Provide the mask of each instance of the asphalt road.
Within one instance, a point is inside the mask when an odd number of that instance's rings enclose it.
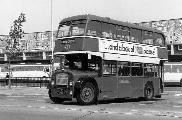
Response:
[[[156,99],[152,101],[141,101],[137,99],[120,100],[110,101],[100,101],[98,105],[82,106],[77,105],[76,101],[70,102],[66,102],[62,104],[56,104],[52,103],[46,95],[36,94],[27,94],[29,95],[24,94],[20,95],[16,94],[11,95],[5,94],[0,94],[0,120],[182,120],[182,87],[165,87],[165,93],[163,94],[161,99]]]

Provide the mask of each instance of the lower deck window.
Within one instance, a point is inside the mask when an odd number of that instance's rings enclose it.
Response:
[[[154,77],[154,64],[144,64],[144,76],[149,77]]]
[[[103,74],[106,75],[116,75],[117,72],[116,67],[117,63],[116,65],[116,61],[104,61],[103,68]]]
[[[149,77],[159,77],[159,66],[154,64],[148,63],[146,64],[144,64],[144,76]]]
[[[131,71],[131,75],[134,76],[143,76],[143,64],[141,63],[132,63]]]
[[[118,62],[118,76],[130,76],[130,62]]]

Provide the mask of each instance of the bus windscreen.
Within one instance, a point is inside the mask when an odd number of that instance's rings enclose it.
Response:
[[[62,23],[60,23],[58,31],[58,38],[62,37],[76,35],[74,36],[79,35],[84,35],[85,28],[86,24],[86,20],[77,20],[73,21],[70,21]]]

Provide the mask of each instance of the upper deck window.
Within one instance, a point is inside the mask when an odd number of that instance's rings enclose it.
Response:
[[[102,37],[114,39],[116,38],[116,26],[114,24],[102,22]]]
[[[116,38],[120,40],[129,41],[129,35],[130,29],[128,27],[120,26],[118,25],[116,28]]]
[[[154,44],[154,36],[153,32],[149,31],[143,31],[143,38],[142,43],[152,45]]]
[[[101,22],[94,20],[91,21],[90,20],[87,26],[87,35],[89,35],[101,37]]]
[[[63,23],[59,26],[58,31],[58,37],[60,37],[69,36],[69,32],[71,24],[71,22],[67,22]]]
[[[165,39],[162,34],[158,33],[154,33],[155,37],[154,44],[158,46],[165,46]]]
[[[72,23],[71,30],[70,30],[72,35],[84,35],[85,28],[86,22],[86,20],[82,20],[78,21],[72,21]]]
[[[90,21],[89,22],[87,28],[87,35],[97,36],[99,37],[103,37],[107,38],[116,39],[116,25],[110,23],[102,22],[96,20],[92,20]]]
[[[58,35],[56,36],[61,37],[76,35],[84,35],[85,28],[86,24],[86,20],[75,20],[73,21],[68,21],[60,24],[58,30]]]
[[[140,42],[141,44],[142,38],[142,31],[139,29],[131,28],[130,31],[131,32],[130,35],[130,41],[133,42]]]

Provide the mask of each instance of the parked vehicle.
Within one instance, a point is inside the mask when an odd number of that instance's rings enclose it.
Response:
[[[39,63],[35,64],[37,63],[33,64],[27,64],[23,63],[21,64],[11,64],[10,69],[10,76],[13,77],[50,77],[50,75],[51,65],[49,64],[41,64]],[[7,72],[9,75],[8,65],[0,65],[0,77],[6,77]]]
[[[166,62],[164,65],[164,83],[166,86],[171,85],[178,85],[182,86],[182,62]]]
[[[59,103],[76,98],[78,103],[85,105],[97,103],[98,100],[121,98],[144,98],[147,100],[153,99],[155,97],[161,97],[161,93],[163,92],[163,64],[166,59],[167,61],[167,50],[165,46],[165,35],[160,31],[114,20],[108,18],[91,15],[81,15],[67,18],[64,19],[60,22],[58,31],[57,40],[55,41],[54,58],[58,58],[60,62],[60,69],[53,72],[50,83],[48,86],[49,91],[48,93],[51,100]]]

